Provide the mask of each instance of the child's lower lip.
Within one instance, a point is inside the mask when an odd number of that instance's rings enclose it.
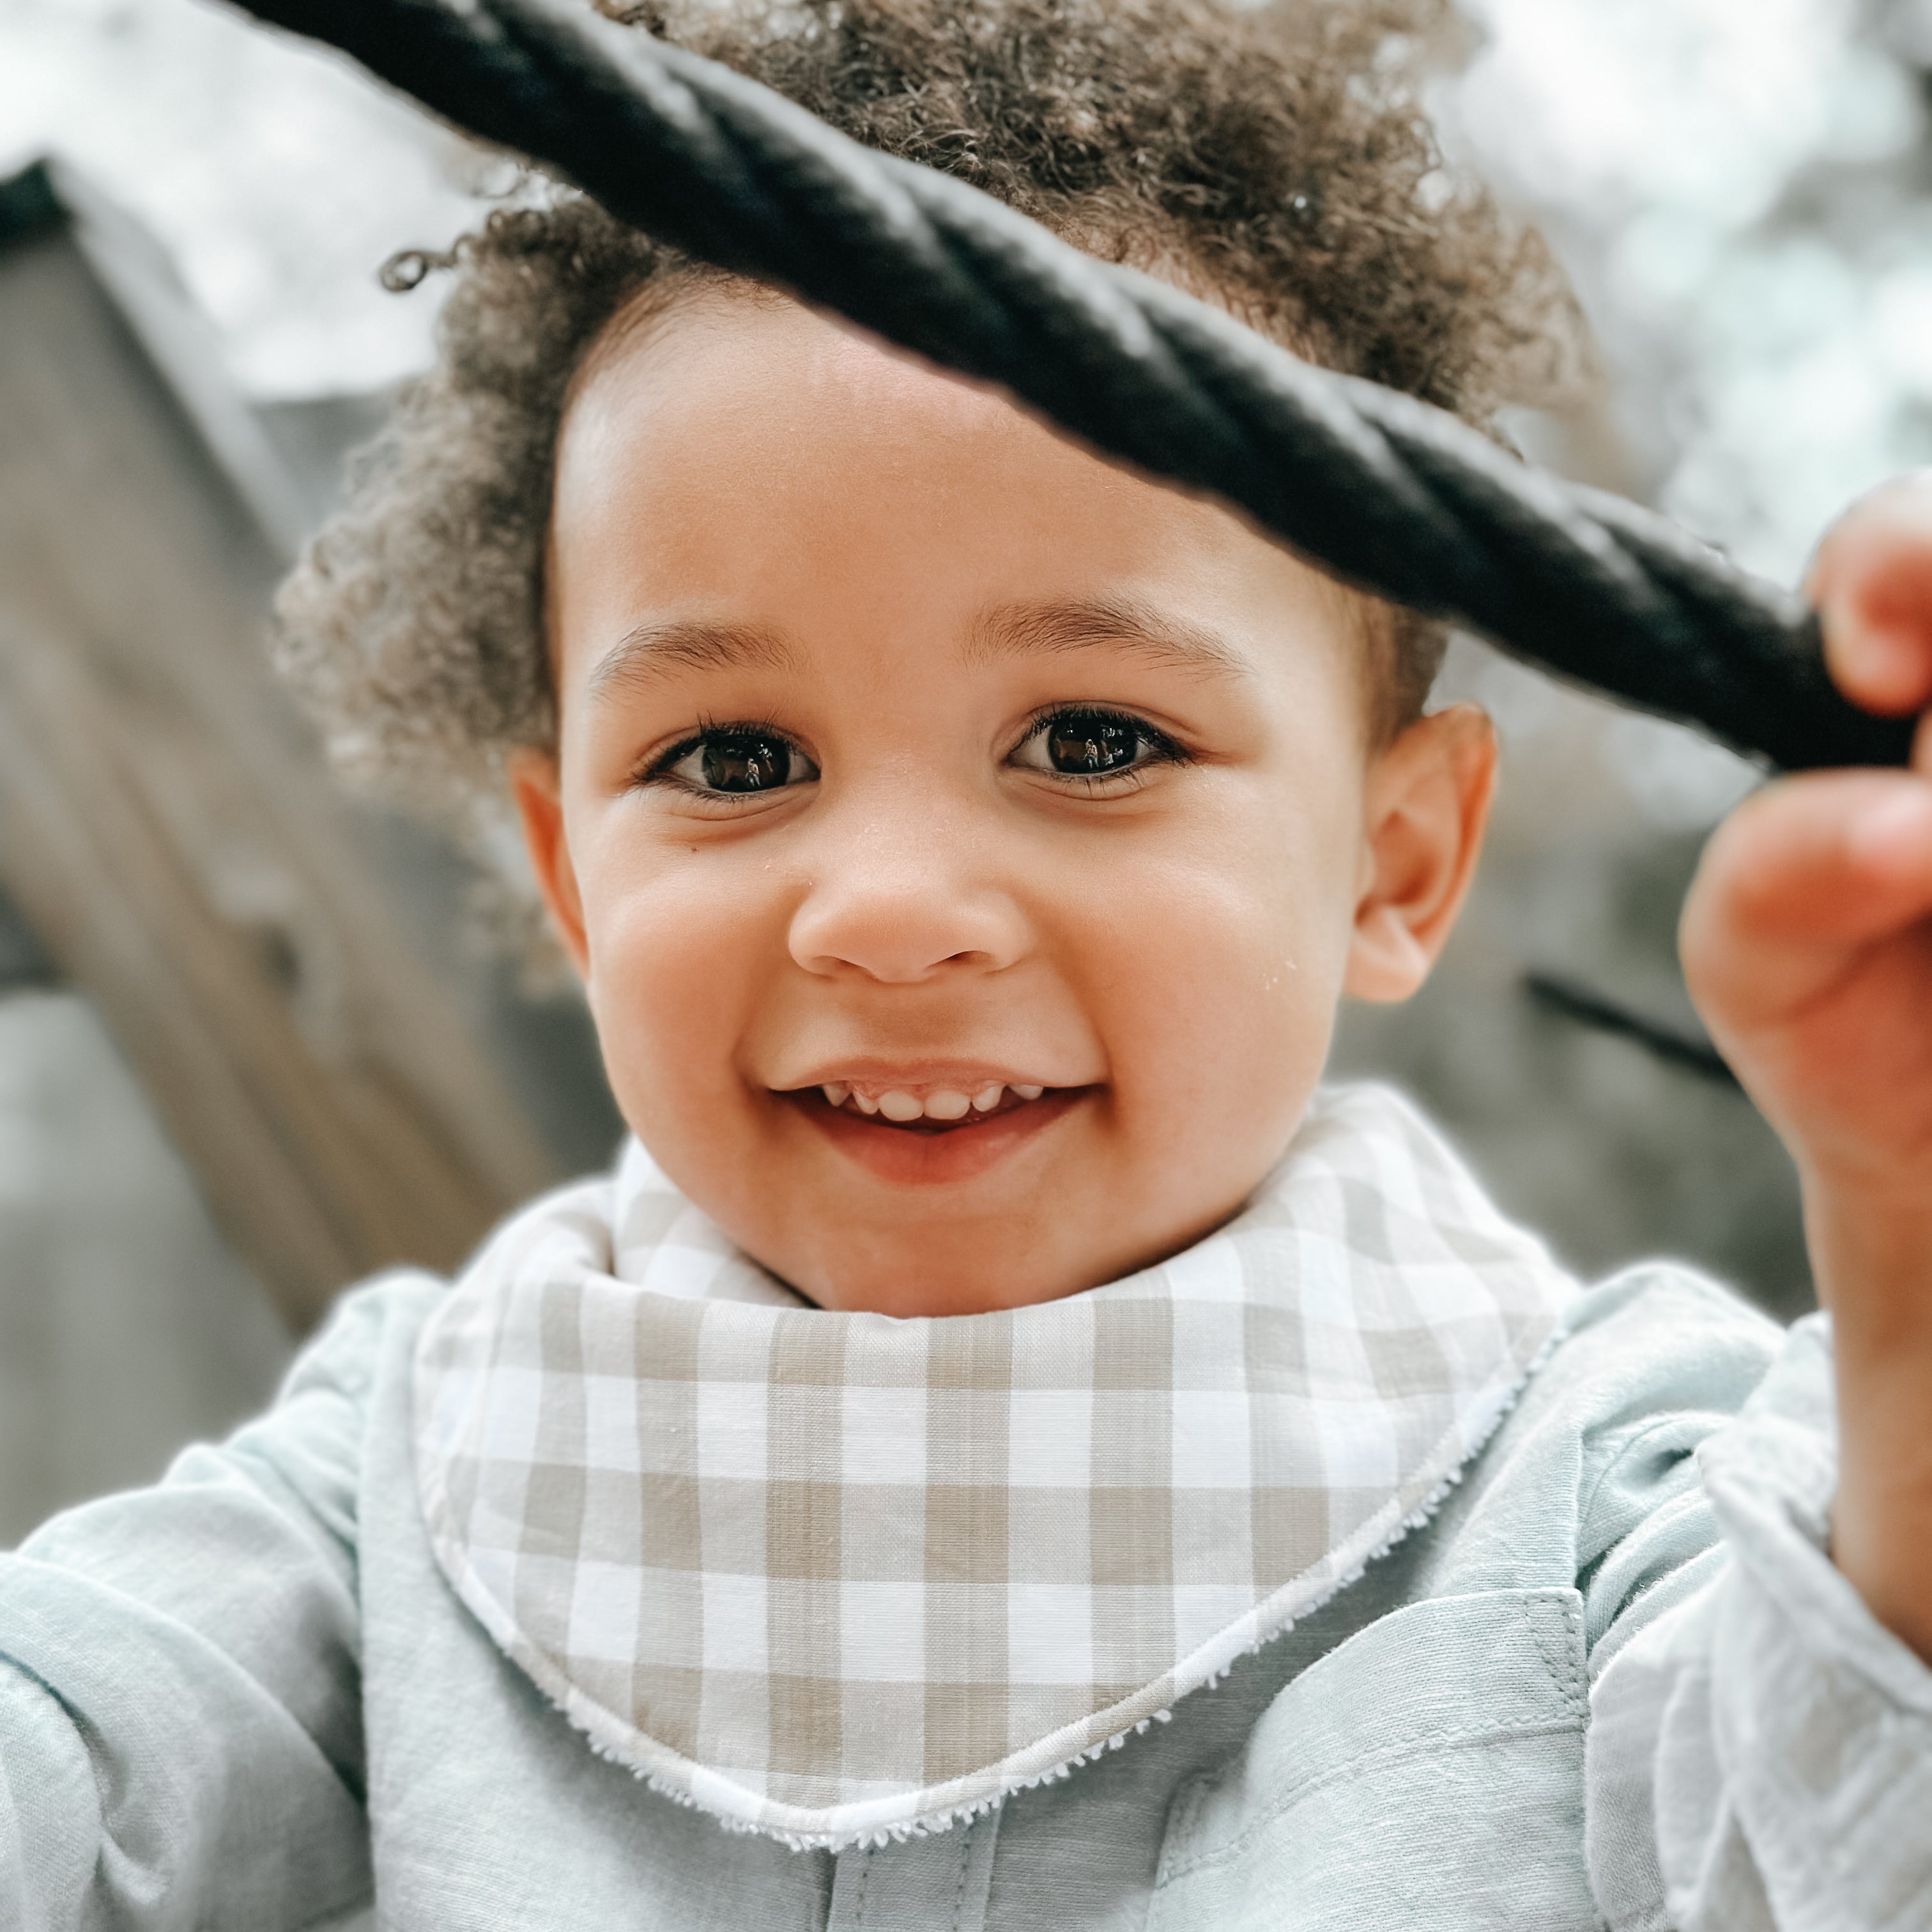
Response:
[[[831,1107],[815,1089],[788,1093],[782,1096],[840,1150],[880,1179],[903,1184],[931,1184],[968,1180],[988,1171],[1014,1149],[1064,1115],[1095,1089],[1078,1088],[1052,1090],[1036,1100],[980,1121],[967,1120],[941,1132],[919,1131]]]

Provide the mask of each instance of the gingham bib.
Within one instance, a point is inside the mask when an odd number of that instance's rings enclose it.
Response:
[[[448,1582],[504,1651],[602,1751],[724,1822],[801,1846],[839,1846],[942,1827],[1118,1742],[1331,1595],[1428,1511],[1493,1430],[1558,1329],[1572,1286],[1535,1240],[1499,1217],[1455,1158],[1406,1104],[1384,1090],[1354,1088],[1320,1096],[1287,1155],[1235,1220],[1164,1264],[1100,1288],[1015,1312],[915,1320],[818,1310],[740,1254],[631,1146],[614,1175],[542,1199],[496,1236],[427,1324],[417,1360],[417,1478],[428,1530]]]

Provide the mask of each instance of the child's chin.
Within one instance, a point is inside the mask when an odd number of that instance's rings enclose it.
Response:
[[[1096,1100],[1100,1090],[1091,1087],[1052,1090],[1021,1107],[976,1121],[967,1120],[938,1132],[926,1124],[904,1126],[830,1106],[816,1090],[785,1094],[784,1101],[839,1154],[875,1178],[897,1186],[932,1186],[960,1184],[984,1176]]]

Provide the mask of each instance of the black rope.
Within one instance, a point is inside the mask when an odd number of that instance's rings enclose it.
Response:
[[[616,217],[712,262],[784,286],[938,362],[997,382],[1087,442],[1149,471],[1216,494],[1341,578],[1478,632],[1546,668],[1788,767],[1905,761],[1910,723],[1871,717],[1840,698],[1826,674],[1815,620],[1793,596],[1737,570],[1680,529],[1621,498],[1574,486],[1510,458],[1460,420],[1407,395],[1306,364],[1207,305],[1128,269],[1097,262],[960,181],[858,146],[784,98],[730,70],[593,14],[583,0],[242,0],[256,16],[338,46],[459,128],[534,159],[586,190]]]
[[[1572,1022],[1634,1042],[1660,1060],[1734,1090],[1740,1085],[1735,1072],[1708,1040],[1656,1022],[1574,980],[1550,973],[1532,970],[1523,974],[1523,989],[1535,1004]]]

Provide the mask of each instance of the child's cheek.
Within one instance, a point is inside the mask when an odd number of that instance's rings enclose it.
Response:
[[[717,854],[700,847],[628,857],[612,867],[586,909],[590,938],[590,1000],[612,1090],[626,1122],[656,1154],[674,1144],[699,1161],[721,1154],[746,1100],[735,1066],[735,1047],[743,1035],[770,961],[784,959],[784,908],[760,902],[757,872],[719,863]]]
[[[1234,815],[1204,830],[1202,849],[1175,849],[1082,908],[1106,939],[1090,954],[1087,994],[1108,1048],[1121,1124],[1137,1144],[1135,1161],[1198,1164],[1209,1192],[1238,1175],[1250,1186],[1280,1154],[1321,1076],[1339,1001],[1351,906],[1346,877],[1320,844],[1302,848],[1266,822]]]

